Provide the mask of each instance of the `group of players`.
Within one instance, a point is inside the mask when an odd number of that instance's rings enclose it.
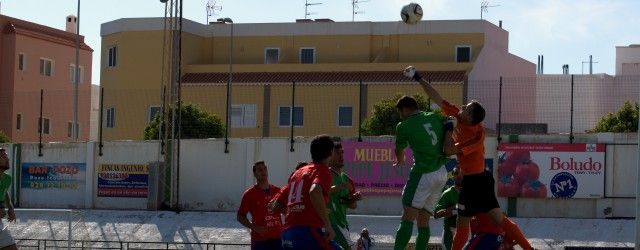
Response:
[[[403,213],[400,225],[396,232],[394,250],[405,250],[413,233],[413,223],[417,221],[418,232],[415,244],[416,250],[427,249],[430,236],[429,217],[445,218],[445,231],[443,235],[443,244],[446,249],[510,249],[516,244],[526,250],[533,249],[517,225],[504,215],[500,209],[494,190],[493,175],[484,168],[484,129],[481,123],[486,112],[480,103],[473,101],[459,108],[444,100],[438,92],[410,66],[403,71],[404,75],[419,82],[431,100],[440,106],[447,118],[434,113],[421,111],[414,97],[404,96],[398,100],[396,107],[402,119],[396,127],[396,166],[403,166],[405,162],[404,149],[409,146],[413,151],[414,162],[402,194]],[[251,229],[252,249],[352,249],[345,212],[348,208],[355,209],[357,201],[362,198],[347,175],[343,171],[343,152],[341,144],[325,134],[312,139],[310,150],[312,163],[300,164],[290,176],[286,185],[281,188],[269,184],[267,166],[263,161],[254,164],[253,171],[258,183],[244,193],[237,218],[240,223]],[[455,155],[459,163],[454,173],[456,185],[442,192],[448,178],[444,165],[450,155]],[[358,244],[356,249],[370,249],[370,240],[364,244]],[[283,226],[280,213],[285,214],[285,222]],[[253,220],[246,219],[249,212]],[[470,230],[473,236],[469,240]]]

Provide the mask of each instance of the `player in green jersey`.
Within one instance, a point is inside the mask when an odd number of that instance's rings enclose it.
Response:
[[[355,191],[355,188],[350,178],[342,170],[344,163],[344,151],[340,142],[335,142],[333,161],[330,166],[332,177],[332,184],[330,196],[330,201],[328,205],[329,211],[329,220],[332,227],[336,234],[335,241],[345,250],[350,249],[354,242],[351,240],[349,232],[349,225],[347,219],[347,209],[355,209],[357,206],[357,201],[361,199],[360,193]]]
[[[4,218],[6,214],[8,222],[15,222],[16,218],[15,211],[8,192],[12,182],[12,178],[5,171],[9,170],[10,166],[8,157],[4,148],[0,148],[0,220]],[[0,221],[0,249],[6,249],[8,250],[17,249],[15,242],[6,226]],[[5,213],[5,207],[8,210]]]
[[[413,224],[417,219],[418,233],[416,240],[416,250],[422,250],[427,249],[430,236],[429,217],[434,214],[433,210],[441,195],[442,189],[445,185],[447,180],[447,172],[444,166],[447,159],[443,151],[443,146],[445,142],[445,130],[449,131],[453,129],[452,124],[445,124],[445,118],[432,112],[425,112],[420,110],[414,97],[404,96],[398,100],[396,107],[403,120],[396,125],[396,160],[395,166],[404,166],[405,162],[404,149],[408,146],[413,150],[414,164],[409,173],[409,177],[402,194],[402,203],[404,208],[400,225],[396,233],[394,250],[405,250],[413,231]]]
[[[455,233],[457,213],[456,206],[458,202],[459,194],[461,187],[461,182],[462,178],[459,174],[459,170],[456,166],[452,172],[454,181],[454,185],[446,189],[443,193],[435,208],[436,214],[435,212],[434,218],[444,218],[443,229],[442,245],[445,250],[451,250],[453,239],[453,234]]]

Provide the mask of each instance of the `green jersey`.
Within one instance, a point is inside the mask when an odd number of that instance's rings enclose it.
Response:
[[[1,202],[3,206],[4,204],[4,202],[5,196],[11,185],[12,181],[12,177],[4,173],[0,173],[2,175],[0,178],[0,204]]]
[[[442,195],[436,206],[435,210],[436,212],[442,209],[445,209],[449,207],[454,206],[458,203],[459,193],[457,189],[453,186],[445,190]],[[456,216],[452,216],[448,218],[445,218],[444,222],[444,226],[445,228],[456,227]]]
[[[408,117],[396,125],[396,150],[404,149],[409,145],[413,152],[414,164],[411,170],[420,173],[429,173],[437,170],[447,161],[443,151],[444,129],[444,118],[437,114],[430,112],[422,112],[422,111]]]
[[[346,216],[347,209],[347,205],[345,201],[349,196],[349,191],[344,189],[333,191],[330,194],[330,201],[328,205],[329,211],[329,218],[331,225],[337,225],[343,228],[347,228],[348,224]],[[338,173],[332,170],[332,186],[345,184],[349,183],[349,179],[345,173]]]

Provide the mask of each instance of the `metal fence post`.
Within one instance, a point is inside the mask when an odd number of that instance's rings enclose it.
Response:
[[[503,80],[502,76],[500,76],[499,81],[499,101],[498,114],[497,133],[497,139],[498,143],[500,143],[502,139],[501,136],[501,126],[502,106],[502,96],[503,84]]]
[[[574,120],[573,122],[574,112],[574,76],[572,73],[571,78],[571,86],[570,111],[570,135],[569,140],[570,138],[570,143],[573,143],[574,139],[573,130],[573,126]]]
[[[42,151],[43,146],[42,139],[44,127],[43,116],[43,95],[44,91],[45,90],[41,89],[40,94],[40,111],[38,124],[39,126],[39,139],[38,152],[38,156],[41,157],[43,156]]]
[[[295,111],[294,113],[295,107],[295,95],[296,83],[294,80],[292,83],[292,100],[290,112],[290,152],[294,152],[295,151],[294,146],[295,141],[294,140],[294,125]]]
[[[99,156],[103,156],[103,124],[104,104],[104,89],[102,86],[100,89],[100,106],[99,111],[100,109],[99,120],[98,132],[99,134],[99,142],[98,146],[99,150]]]
[[[363,82],[361,79],[359,82],[359,94],[358,113],[358,142],[362,142],[362,118],[363,98]]]

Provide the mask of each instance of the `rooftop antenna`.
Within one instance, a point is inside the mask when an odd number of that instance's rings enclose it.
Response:
[[[497,7],[501,5],[489,5],[489,1],[483,1],[481,4],[481,21],[483,18],[483,13],[488,13],[488,8]]]
[[[308,9],[309,6],[317,5],[321,5],[323,3],[309,3],[309,1],[307,0],[305,0],[305,19],[308,19],[309,14],[310,15],[316,14],[318,13],[309,12]]]
[[[352,22],[356,21],[355,20],[355,15],[359,14],[363,14],[365,13],[364,10],[360,11],[358,10],[359,8],[359,4],[362,3],[369,2],[369,0],[351,0],[352,2]]]
[[[217,15],[216,11],[220,11],[222,10],[222,6],[221,5],[217,5],[217,1],[215,0],[209,0],[206,5],[206,15],[207,24],[209,24],[209,17],[212,16]]]
[[[589,74],[592,75],[593,73],[593,64],[595,63],[599,63],[597,62],[593,62],[593,59],[591,54],[589,57],[589,61],[582,61],[582,74],[584,74],[584,64],[587,63],[589,64]]]

